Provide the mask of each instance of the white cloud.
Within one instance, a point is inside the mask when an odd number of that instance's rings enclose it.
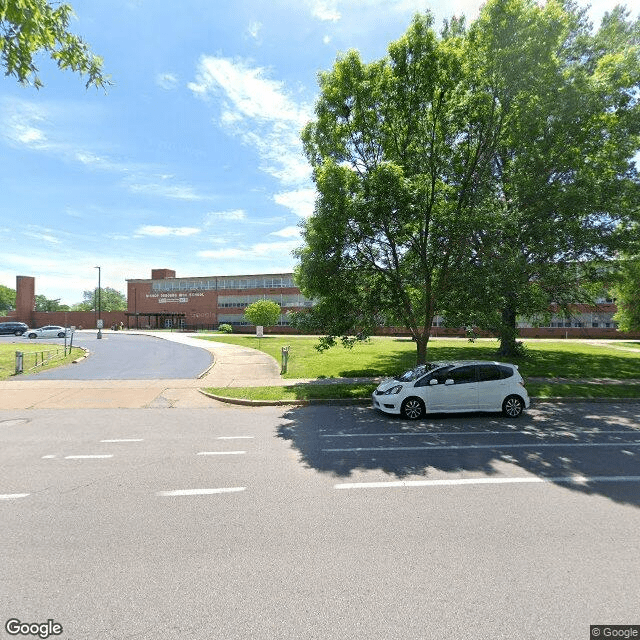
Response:
[[[3,115],[0,121],[0,133],[12,143],[36,149],[44,149],[50,145],[44,129],[47,121],[47,112],[43,107],[27,101],[4,99],[2,106]]]
[[[262,260],[273,261],[275,256],[279,255],[283,256],[291,256],[292,251],[300,246],[300,239],[286,241],[267,243],[258,243],[246,248],[228,248],[213,250],[204,250],[197,253],[198,258],[217,260],[237,259],[250,260]]]
[[[303,188],[298,190],[278,193],[273,196],[274,201],[278,204],[288,208],[302,218],[309,218],[313,213],[315,204],[316,192],[314,188]]]
[[[187,85],[198,98],[218,98],[220,106],[220,123],[230,134],[239,136],[245,144],[256,149],[261,159],[261,169],[286,184],[304,184],[310,180],[310,169],[303,155],[300,134],[301,128],[313,117],[310,105],[296,103],[287,92],[284,83],[267,77],[267,71],[261,67],[252,67],[247,61],[208,56],[203,56],[200,61],[196,81]]]
[[[301,228],[293,226],[290,226],[269,234],[271,236],[275,236],[285,238],[294,238],[299,239],[301,236]]]
[[[220,221],[240,221],[246,219],[246,211],[239,209],[233,210],[207,213],[205,217],[205,225],[208,226]]]
[[[155,81],[158,86],[165,90],[172,90],[176,88],[179,82],[178,78],[175,74],[169,73],[161,73],[156,75]]]
[[[260,37],[260,33],[262,29],[263,24],[257,21],[252,21],[248,26],[246,31],[246,35],[259,43],[261,42]]]
[[[341,19],[341,15],[337,8],[338,0],[311,0],[310,5],[312,15],[322,21],[330,21],[335,22]]]
[[[139,176],[136,178],[126,181],[127,186],[130,191],[137,193],[173,199],[192,201],[206,200],[206,196],[199,194],[189,185],[171,183],[172,176],[157,176],[157,180],[152,177]]]
[[[138,228],[135,233],[138,236],[177,236],[184,237],[198,234],[202,230],[192,227],[173,227],[149,225],[145,225]]]

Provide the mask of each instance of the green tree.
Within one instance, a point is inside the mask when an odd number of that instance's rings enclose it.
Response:
[[[127,300],[125,295],[110,287],[101,287],[99,299],[101,311],[119,311],[127,309]],[[83,292],[83,302],[72,306],[72,310],[83,311],[92,311],[98,309],[98,287],[93,290],[88,290]]]
[[[38,311],[50,312],[61,311],[69,311],[70,307],[67,305],[60,304],[60,299],[49,299],[42,295],[35,295],[35,310]]]
[[[54,60],[60,69],[69,69],[87,77],[86,87],[92,86],[104,88],[109,82],[102,69],[103,62],[101,58],[93,54],[87,44],[78,36],[69,32],[69,23],[73,13],[72,7],[65,3],[59,4],[51,3],[46,0],[0,0],[0,60],[6,71],[6,75],[14,75],[21,84],[31,84],[37,88],[43,87],[34,58],[37,53],[44,52]]]
[[[16,296],[16,291],[10,288],[0,284],[0,312],[4,312],[11,309],[15,308]]]
[[[462,265],[446,315],[448,323],[474,325],[499,332],[503,356],[516,353],[517,316],[532,318],[543,315],[554,302],[567,309],[571,302],[593,302],[592,285],[602,261],[612,257],[632,237],[625,231],[627,218],[638,210],[638,176],[633,160],[639,144],[640,21],[627,22],[628,15],[621,6],[605,16],[599,30],[593,34],[582,12],[570,3],[548,2],[543,6],[529,0],[490,0],[470,30],[469,39],[478,43],[474,63],[484,91],[498,107],[500,128],[493,156],[491,182],[493,190],[487,226],[472,238],[473,253],[468,263]]]
[[[303,292],[317,303],[309,313],[296,315],[294,325],[326,335],[319,348],[333,345],[339,335],[346,345],[382,324],[408,326],[416,343],[418,363],[425,361],[432,320],[450,294],[450,282],[456,266],[466,259],[470,234],[484,226],[482,202],[488,197],[489,153],[494,143],[495,107],[469,80],[463,22],[452,21],[438,38],[430,14],[416,16],[405,36],[390,45],[388,57],[365,65],[356,51],[339,58],[330,72],[320,74],[321,94],[316,106],[316,120],[307,126],[302,136],[318,193],[315,211],[304,226],[305,245],[298,253],[296,280]]]
[[[620,269],[618,273],[618,282],[614,287],[612,291],[615,298],[618,310],[613,319],[618,323],[620,331],[640,331],[640,255],[626,257],[620,261]]]
[[[253,325],[258,326],[273,326],[277,324],[280,318],[281,308],[277,303],[269,300],[259,300],[246,307],[244,315],[247,321]]]

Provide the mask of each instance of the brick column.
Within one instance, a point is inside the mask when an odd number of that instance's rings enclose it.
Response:
[[[16,309],[17,321],[26,323],[29,327],[33,327],[33,314],[35,307],[35,278],[28,276],[16,276]]]

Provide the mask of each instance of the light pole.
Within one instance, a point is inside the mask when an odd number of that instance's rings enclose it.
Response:
[[[97,299],[98,317],[97,326],[98,330],[97,339],[102,339],[102,335],[101,328],[102,330],[101,307],[101,267],[99,266],[93,267],[98,269],[98,301]]]

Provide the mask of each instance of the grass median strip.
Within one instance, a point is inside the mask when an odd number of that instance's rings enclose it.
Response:
[[[289,402],[311,400],[350,399],[368,399],[376,387],[376,383],[341,384],[316,384],[312,383],[283,386],[206,388],[205,392],[218,397],[255,401]],[[636,384],[561,383],[527,383],[527,390],[532,398],[573,398],[596,399],[640,398],[640,387]]]
[[[205,388],[204,392],[220,397],[257,401],[288,401],[342,399],[353,399],[369,397],[377,385],[375,383],[367,384],[299,384],[284,386]]]

